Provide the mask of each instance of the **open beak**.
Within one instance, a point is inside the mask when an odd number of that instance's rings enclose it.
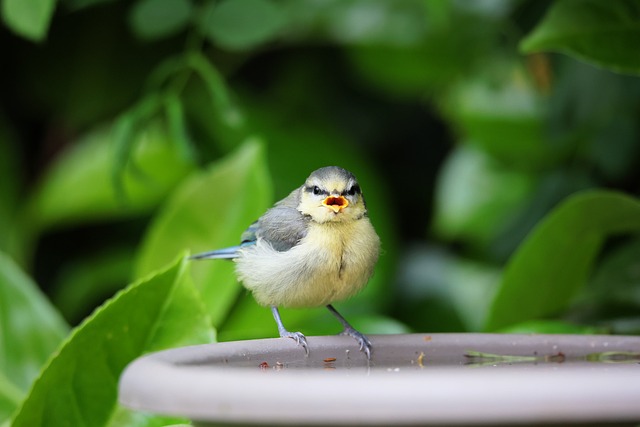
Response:
[[[349,203],[345,197],[341,196],[336,197],[330,196],[323,200],[322,205],[332,210],[337,214],[347,207]]]

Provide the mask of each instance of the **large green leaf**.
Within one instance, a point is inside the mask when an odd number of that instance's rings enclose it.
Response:
[[[0,422],[9,415],[6,411],[10,402],[16,403],[16,397],[25,394],[43,365],[68,332],[68,327],[37,287],[8,256],[0,252]],[[3,403],[2,400],[11,397]]]
[[[530,234],[508,263],[488,316],[485,329],[494,330],[521,322],[543,318],[565,309],[585,283],[595,258],[605,238],[610,235],[623,233],[640,232],[640,201],[619,193],[604,191],[588,191],[572,196],[550,213]]]
[[[14,427],[26,426],[33,427],[48,425],[89,426],[115,425],[109,420],[123,418],[123,410],[117,406],[117,388],[119,376],[128,363],[143,354],[171,347],[212,342],[215,336],[198,293],[193,286],[187,267],[187,261],[183,258],[166,269],[137,282],[130,286],[100,308],[73,332],[45,368],[17,413],[13,422]]]
[[[92,133],[79,141],[63,154],[45,175],[40,186],[30,202],[28,211],[29,225],[37,230],[66,224],[137,215],[147,212],[157,205],[176,184],[195,167],[192,163],[178,154],[178,147],[170,141],[164,128],[157,123],[151,125],[138,135],[130,161],[136,168],[130,167],[123,176],[124,198],[119,197],[112,181],[112,129],[103,129]]]
[[[24,392],[20,390],[0,371],[0,426],[3,426],[3,422],[8,421],[15,408],[19,405],[24,396]]]
[[[212,165],[208,170],[194,175],[179,187],[154,219],[145,237],[138,254],[136,270],[139,276],[163,265],[187,248],[193,253],[239,244],[242,232],[270,206],[272,201],[271,183],[266,165],[264,150],[260,143],[250,141],[223,160]],[[192,271],[195,282],[200,290],[214,325],[219,326],[226,316],[242,287],[237,284],[232,263],[224,260],[193,261]]]
[[[638,40],[640,40],[640,0],[601,1],[597,0],[574,0],[572,1],[555,1],[542,21],[521,43],[520,48],[523,52],[554,51],[563,52],[594,64],[617,71],[636,74],[640,73],[640,55],[638,55]]]
[[[46,36],[56,4],[56,0],[2,0],[2,16],[5,24],[18,34],[33,41],[42,41]]]

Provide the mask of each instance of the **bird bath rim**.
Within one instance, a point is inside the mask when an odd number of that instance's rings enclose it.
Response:
[[[532,423],[565,422],[627,422],[640,420],[640,337],[588,335],[428,334],[370,335],[374,350],[370,363],[349,336],[308,337],[310,356],[292,340],[283,338],[228,342],[172,349],[144,356],[128,366],[120,380],[120,402],[129,408],[190,418],[196,426],[215,425],[210,423],[347,425]]]

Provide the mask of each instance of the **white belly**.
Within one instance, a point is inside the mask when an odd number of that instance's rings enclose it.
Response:
[[[266,242],[259,240],[255,246],[246,249],[236,261],[236,271],[240,280],[247,289],[251,290],[258,303],[264,305],[294,307],[322,306],[351,297],[365,286],[372,273],[379,254],[379,239],[367,218],[347,223],[311,224],[307,236],[297,245],[285,253],[276,251]]]

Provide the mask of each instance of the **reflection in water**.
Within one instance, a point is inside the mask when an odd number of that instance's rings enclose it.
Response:
[[[312,355],[308,357],[301,357],[288,361],[275,355],[249,355],[231,360],[204,360],[181,365],[218,368],[223,366],[232,369],[253,369],[268,372],[274,371],[323,372],[340,372],[348,374],[370,373],[425,372],[432,372],[439,369],[466,368],[495,368],[512,366],[538,368],[570,369],[574,367],[594,366],[601,364],[636,364],[640,370],[640,352],[617,351],[599,352],[576,356],[570,356],[560,351],[547,354],[534,353],[529,355],[515,354],[500,354],[469,350],[457,355],[450,354],[448,358],[438,357],[431,357],[419,350],[409,357],[375,358],[370,361],[362,357],[353,357],[348,350],[343,353]]]

